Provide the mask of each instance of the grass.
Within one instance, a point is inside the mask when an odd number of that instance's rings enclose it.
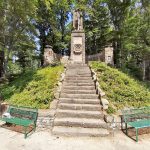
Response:
[[[110,106],[108,110],[108,113],[113,113],[117,110],[121,109],[125,107],[137,107],[150,106],[150,88],[145,84],[136,80],[128,75],[114,68],[112,68],[108,66],[103,63],[99,62],[91,62],[90,64],[92,68],[96,71],[98,76],[98,80],[103,91],[105,91],[106,95],[106,97],[109,101],[110,102]]]
[[[21,75],[8,84],[6,85],[1,85],[0,88],[0,92],[4,101],[8,102],[10,104],[25,106],[29,106],[35,108],[39,108],[44,109],[49,108],[50,102],[53,100],[54,96],[54,89],[58,81],[60,75],[63,70],[63,66],[57,66],[55,67],[48,67],[36,70],[31,70]]]

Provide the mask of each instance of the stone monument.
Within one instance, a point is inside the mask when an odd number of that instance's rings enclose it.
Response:
[[[103,54],[104,62],[107,64],[114,66],[114,50],[112,46],[109,46],[105,47],[105,48],[103,52],[102,51]]]
[[[55,55],[53,51],[51,46],[50,45],[46,45],[44,51],[44,66],[46,66],[53,63],[55,59]]]
[[[79,9],[75,9],[77,10],[74,10],[73,15],[73,30],[71,34],[71,61],[74,63],[85,63],[85,34],[83,28],[83,18],[82,13]]]

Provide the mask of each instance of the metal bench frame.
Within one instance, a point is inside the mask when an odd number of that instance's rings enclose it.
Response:
[[[128,136],[127,128],[128,130],[128,126],[134,127],[136,131],[136,140],[138,143],[138,129],[143,128],[150,127],[150,107],[146,107],[142,108],[136,109],[122,110],[123,119],[125,123],[126,133]]]
[[[33,127],[32,131],[35,131],[36,127],[36,125],[38,114],[38,109],[37,109],[26,107],[11,105],[9,105],[7,110],[5,111],[11,115],[11,118],[6,117],[2,116],[1,115],[0,120],[5,121],[7,123],[15,124],[16,125],[23,126],[24,130],[24,137],[26,140],[28,133],[32,132],[31,131],[27,132],[28,127],[32,126]]]

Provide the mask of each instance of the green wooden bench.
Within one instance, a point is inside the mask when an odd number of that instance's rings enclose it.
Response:
[[[28,128],[31,127],[33,128],[31,129],[35,131],[36,127],[36,123],[38,114],[38,110],[36,109],[25,107],[20,107],[12,105],[10,105],[7,110],[0,118],[0,120],[5,121],[7,123],[15,124],[16,125],[23,126],[24,132],[24,137],[27,138],[27,134],[31,132],[32,131],[27,131]]]
[[[122,111],[123,119],[125,123],[126,129],[126,133],[128,136],[127,128],[128,130],[128,126],[134,127],[136,131],[136,140],[138,143],[138,129],[143,128],[150,127],[150,107],[143,107],[145,108],[134,109],[124,110]]]

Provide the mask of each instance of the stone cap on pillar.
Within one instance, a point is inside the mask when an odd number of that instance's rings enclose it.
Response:
[[[52,50],[52,46],[50,45],[45,45],[45,48],[51,48]]]

